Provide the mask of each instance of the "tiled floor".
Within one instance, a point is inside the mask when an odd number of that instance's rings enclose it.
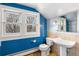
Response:
[[[41,56],[41,52],[39,51],[35,52],[24,56]],[[49,56],[56,56],[56,54],[51,52]]]
[[[57,56],[56,53],[50,53],[49,57],[50,56]]]

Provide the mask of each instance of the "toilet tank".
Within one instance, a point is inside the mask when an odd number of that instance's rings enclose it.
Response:
[[[46,43],[50,46],[54,44],[53,43],[52,38],[47,37],[46,39]]]

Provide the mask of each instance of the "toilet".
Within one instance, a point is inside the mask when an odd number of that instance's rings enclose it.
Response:
[[[39,45],[39,49],[41,52],[41,56],[48,56],[50,51],[50,46],[53,45],[53,41],[51,40],[52,38],[47,37],[46,40],[46,44],[43,44]]]

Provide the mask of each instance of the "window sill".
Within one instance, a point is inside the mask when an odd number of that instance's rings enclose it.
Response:
[[[15,40],[23,38],[28,38],[35,37],[39,37],[41,35],[39,34],[32,34],[28,35],[24,34],[26,35],[19,35],[21,34],[14,36],[9,35],[11,36],[6,35],[2,36],[0,36],[0,41],[6,41],[11,40]]]

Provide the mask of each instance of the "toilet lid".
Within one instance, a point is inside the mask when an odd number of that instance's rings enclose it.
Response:
[[[45,44],[42,44],[38,47],[42,48],[46,48],[49,47],[49,46]]]

